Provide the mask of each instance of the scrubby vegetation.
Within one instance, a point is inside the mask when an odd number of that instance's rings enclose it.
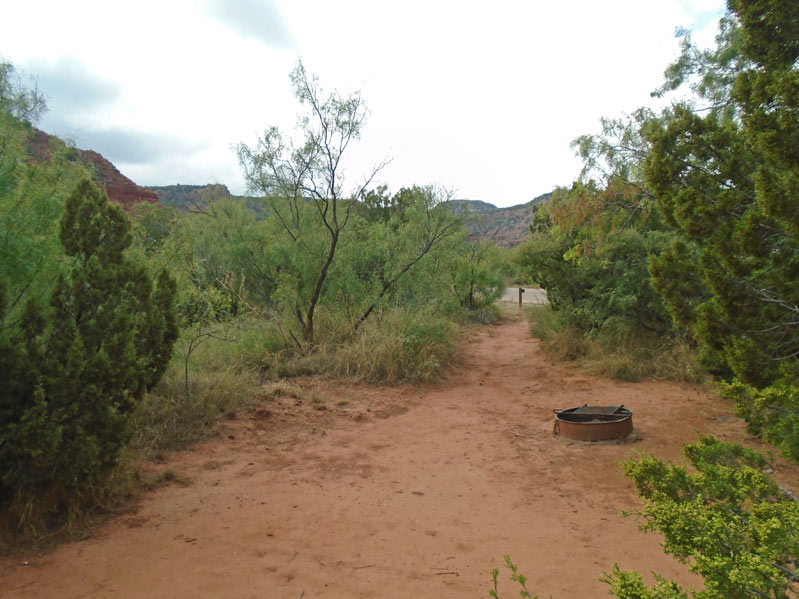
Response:
[[[642,530],[659,532],[664,538],[664,551],[683,562],[704,580],[704,589],[690,590],[655,574],[655,584],[648,586],[639,572],[621,570],[617,564],[602,579],[608,584],[610,594],[621,599],[721,599],[759,597],[795,597],[799,588],[799,536],[799,503],[794,495],[779,486],[768,473],[766,458],[757,452],[710,437],[704,437],[683,449],[689,466],[668,464],[653,456],[645,455],[624,464],[625,472],[634,482],[645,506],[631,515],[642,520]],[[511,581],[521,587],[520,596],[532,598],[519,567],[506,557],[506,565],[511,571]],[[488,594],[499,599],[498,569],[493,571],[494,585]]]
[[[383,382],[433,379],[453,359],[459,326],[471,317],[484,320],[495,313],[494,303],[504,289],[504,257],[493,247],[469,242],[461,219],[449,206],[449,195],[431,186],[416,186],[393,193],[370,182],[348,190],[342,177],[347,147],[358,139],[366,114],[360,96],[325,95],[300,63],[292,74],[295,95],[309,113],[295,139],[269,128],[254,149],[240,144],[238,152],[254,195],[245,199],[206,196],[185,212],[161,205],[140,204],[128,215],[91,182],[91,172],[67,146],[54,147],[47,157],[28,152],[33,123],[44,108],[43,99],[20,84],[10,63],[1,63],[0,74],[0,388],[0,512],[5,533],[33,537],[74,523],[91,510],[115,503],[114,494],[136,476],[135,461],[199,437],[220,414],[231,413],[266,380],[289,376],[327,374]]]
[[[551,203],[538,209],[531,236],[520,250],[516,261],[548,290],[552,308],[532,313],[532,328],[560,357],[587,360],[600,369],[623,378],[654,375],[689,380],[697,376],[714,377],[723,396],[734,399],[750,430],[780,448],[789,457],[799,460],[799,389],[796,378],[799,365],[798,277],[799,165],[796,149],[799,138],[799,7],[792,1],[730,0],[713,49],[701,50],[684,34],[681,57],[666,70],[666,81],[657,96],[688,87],[691,95],[658,113],[644,108],[621,120],[604,120],[601,135],[581,137],[574,143],[586,166],[572,188],[556,190]],[[666,598],[795,597],[799,591],[799,515],[797,497],[769,477],[766,459],[755,453],[708,437],[684,449],[691,468],[666,464],[649,455],[625,465],[645,505],[637,514],[646,529],[663,533],[666,550],[703,577],[704,589],[690,591],[662,578],[649,588],[640,573],[615,570],[605,578],[613,596],[628,598]],[[521,596],[530,596],[516,567],[508,558],[513,580],[522,584]]]
[[[585,164],[581,177],[568,189],[556,190],[551,202],[538,209],[531,236],[520,250],[516,261],[548,291],[555,317],[537,318],[536,328],[548,330],[552,345],[568,348],[563,354],[581,357],[593,343],[606,348],[628,345],[643,356],[659,354],[664,345],[693,346],[698,360],[677,369],[678,374],[702,371],[730,384],[721,387],[724,394],[737,400],[740,412],[752,421],[752,430],[773,439],[793,429],[797,405],[796,374],[799,366],[796,281],[799,252],[795,142],[799,135],[797,115],[797,10],[791,3],[731,2],[728,14],[722,19],[715,49],[699,50],[686,34],[680,58],[666,70],[666,81],[657,96],[690,87],[689,99],[678,100],[659,113],[643,108],[623,119],[604,119],[602,134],[578,138],[574,143]],[[790,441],[777,443],[789,451]]]
[[[205,196],[184,213],[165,206],[140,206],[129,215],[110,203],[69,147],[54,148],[47,158],[32,155],[27,145],[44,101],[18,83],[11,65],[0,61],[0,515],[5,532],[35,538],[109,502],[130,477],[132,456],[148,456],[198,437],[220,414],[230,413],[266,379],[323,374],[390,382],[433,379],[453,358],[459,323],[466,318],[488,319],[508,277],[546,287],[552,305],[532,311],[533,331],[563,358],[585,360],[593,369],[629,380],[655,376],[693,382],[714,376],[724,397],[732,398],[752,431],[799,460],[799,95],[799,6],[787,0],[730,0],[714,49],[700,50],[685,35],[680,58],[668,68],[659,96],[688,88],[691,94],[658,113],[644,107],[623,118],[603,120],[601,133],[574,141],[585,166],[578,180],[535,208],[531,237],[513,253],[516,267],[507,267],[507,254],[487,244],[471,243],[447,192],[427,185],[392,191],[374,184],[382,163],[352,188],[342,178],[348,149],[359,137],[367,115],[360,95],[326,94],[300,63],[290,77],[303,113],[296,136],[269,127],[253,147],[241,143],[236,149],[253,195],[245,199]],[[738,446],[703,437],[685,450],[689,466],[671,465],[645,455],[624,466],[645,504],[636,515],[665,538],[665,549],[704,578],[705,588],[693,592],[661,578],[648,588],[640,574],[615,568],[606,578],[613,596],[629,598],[795,597],[799,591],[798,499],[770,478],[764,457]],[[526,580],[508,558],[511,577],[529,598]],[[272,393],[300,393],[281,382]],[[492,597],[500,595],[496,570]]]

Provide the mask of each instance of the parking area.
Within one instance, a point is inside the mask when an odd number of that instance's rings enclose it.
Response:
[[[548,303],[547,293],[545,289],[528,287],[525,287],[522,296],[522,304],[544,304]],[[518,303],[519,301],[519,287],[514,287],[512,288],[507,288],[503,296],[500,301]]]

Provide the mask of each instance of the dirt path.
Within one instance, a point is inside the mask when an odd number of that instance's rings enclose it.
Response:
[[[85,541],[63,545],[46,554],[0,561],[0,596],[7,598],[299,598],[410,597],[450,598],[487,597],[491,570],[509,553],[529,577],[531,591],[558,599],[607,596],[607,589],[597,578],[617,561],[622,567],[657,572],[684,582],[692,582],[684,567],[662,554],[656,535],[639,533],[635,523],[618,512],[638,506],[633,487],[622,475],[619,463],[637,450],[677,459],[682,444],[696,439],[696,430],[735,440],[747,439],[742,424],[732,417],[732,407],[689,387],[653,382],[631,384],[590,377],[549,361],[541,354],[524,321],[515,318],[477,334],[468,342],[465,365],[433,387],[396,389],[314,383],[328,398],[328,410],[319,412],[293,399],[269,400],[224,426],[216,437],[170,458],[166,466],[191,479],[191,485],[166,487],[150,494],[135,513],[122,516]],[[552,437],[552,409],[584,404],[625,404],[635,412],[636,438],[628,443],[578,443]],[[796,470],[779,468],[778,475],[796,485]],[[503,571],[505,597],[518,596]]]

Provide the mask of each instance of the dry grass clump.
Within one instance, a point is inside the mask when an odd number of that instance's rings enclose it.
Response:
[[[267,383],[260,388],[259,397],[262,399],[276,399],[284,397],[308,401],[313,408],[320,411],[327,409],[327,399],[324,395],[313,389],[304,388],[300,385],[294,384],[284,380],[278,380]]]
[[[655,334],[635,333],[589,335],[568,324],[562,322],[558,313],[547,306],[535,306],[527,310],[533,334],[540,339],[545,350],[558,359],[576,362],[590,373],[609,376],[617,380],[634,381],[652,379],[694,383],[706,382],[706,376],[699,367],[696,351],[686,339],[675,337],[663,337]]]
[[[304,393],[303,389],[299,385],[293,384],[284,380],[276,380],[263,385],[260,389],[261,398],[270,399],[285,397],[300,399],[303,397]]]
[[[185,356],[181,354],[179,348],[162,379],[154,389],[146,394],[131,418],[132,437],[131,452],[141,458],[149,458],[161,451],[180,447],[201,437],[220,416],[232,415],[242,402],[253,396],[260,381],[256,370],[244,364],[241,358],[242,349],[240,343],[214,339],[199,347],[190,357],[187,379]]]
[[[346,344],[321,348],[329,372],[352,379],[394,384],[406,381],[428,381],[438,376],[446,365],[450,364],[454,356],[458,330],[454,323],[428,314],[395,310],[381,322],[367,322]]]
[[[33,547],[46,547],[62,541],[86,537],[98,528],[106,519],[127,509],[143,491],[149,488],[151,484],[142,476],[142,470],[129,455],[123,455],[118,466],[106,474],[104,478],[81,488],[79,492],[55,486],[47,494],[18,496],[0,512],[0,554],[8,554],[21,550],[26,551]]]
[[[459,327],[453,322],[424,310],[416,311],[393,309],[371,319],[356,330],[349,321],[340,318],[327,320],[324,337],[320,335],[313,347],[298,351],[284,347],[261,360],[271,366],[264,374],[282,378],[322,374],[372,382],[394,384],[406,381],[428,381],[439,375],[445,366],[451,363],[455,352]]]

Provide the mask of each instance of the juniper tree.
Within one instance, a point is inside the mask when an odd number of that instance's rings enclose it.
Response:
[[[671,249],[652,261],[653,283],[665,298],[678,322],[694,331],[707,349],[707,362],[720,374],[733,375],[758,387],[783,379],[794,379],[799,372],[799,240],[799,119],[799,5],[789,1],[731,1],[716,53],[704,55],[704,72],[728,73],[733,64],[735,75],[705,79],[718,84],[704,95],[713,102],[701,112],[686,104],[678,105],[661,123],[653,123],[646,134],[653,147],[646,162],[646,178],[666,219],[679,233]],[[696,63],[684,57],[683,71],[700,70]]]
[[[359,186],[349,193],[343,187],[344,163],[351,143],[359,139],[367,115],[365,105],[358,92],[344,98],[335,92],[325,98],[316,78],[308,75],[300,61],[290,75],[295,97],[309,112],[299,120],[299,140],[286,139],[275,126],[267,129],[254,149],[242,143],[236,148],[250,188],[270,199],[270,213],[281,223],[283,232],[289,239],[288,251],[300,267],[283,279],[293,278],[293,289],[288,293],[288,285],[284,284],[285,298],[299,325],[302,339],[312,345],[314,341],[316,311],[335,263],[343,232],[350,223],[359,199],[385,163],[375,166]]]
[[[29,299],[18,322],[1,336],[0,408],[0,503],[15,510],[21,525],[30,514],[30,506],[56,511],[66,508],[86,489],[98,481],[117,463],[118,455],[129,435],[128,417],[145,390],[156,384],[168,362],[177,333],[173,307],[176,284],[164,270],[153,279],[143,267],[128,260],[124,252],[131,242],[130,227],[125,214],[88,180],[82,180],[67,199],[58,237],[71,264],[67,272],[59,276],[47,304]]]

